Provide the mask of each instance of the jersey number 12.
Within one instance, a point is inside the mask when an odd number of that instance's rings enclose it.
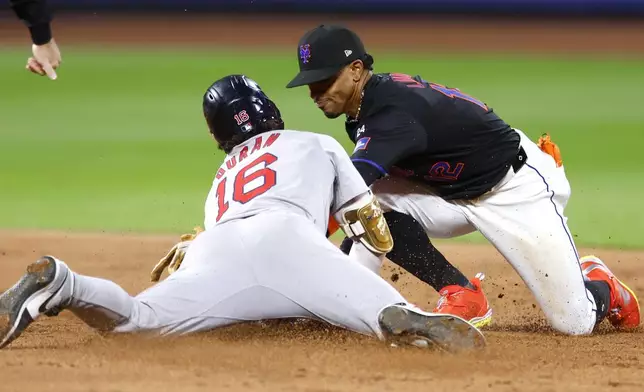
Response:
[[[267,167],[279,159],[274,155],[269,153],[265,153],[241,168],[234,178],[232,183],[233,189],[232,200],[239,203],[244,204],[263,194],[276,185],[276,172],[272,169]],[[218,204],[218,213],[216,219],[217,223],[221,219],[229,207],[229,203],[226,199],[227,176],[218,184],[216,193]],[[262,184],[249,189],[245,189],[250,182],[262,178]],[[254,171],[250,174],[247,174],[249,170],[257,168],[260,164],[264,167]]]

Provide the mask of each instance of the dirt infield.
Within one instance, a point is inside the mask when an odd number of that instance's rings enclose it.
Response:
[[[0,370],[3,391],[178,391],[186,392],[208,390],[247,391],[271,390],[334,391],[389,390],[396,391],[444,390],[449,386],[464,391],[579,391],[606,387],[620,391],[641,391],[644,386],[644,331],[617,334],[607,327],[597,336],[578,338],[558,336],[545,326],[542,314],[515,273],[490,246],[442,245],[441,250],[470,276],[481,270],[487,274],[484,286],[496,312],[493,326],[485,330],[489,340],[489,351],[475,357],[450,356],[414,349],[393,349],[364,337],[315,323],[293,324],[244,325],[187,338],[158,342],[132,337],[101,337],[65,311],[59,317],[40,320],[9,348],[0,352]],[[134,295],[148,286],[149,269],[175,241],[176,237],[1,232],[0,237],[0,288],[7,287],[24,272],[24,266],[42,254],[55,254],[69,263],[77,272],[113,279]],[[627,279],[637,293],[644,293],[643,252],[626,252],[586,249],[610,261],[616,272]],[[411,300],[428,309],[436,302],[437,294],[387,262],[382,274],[390,281],[394,273],[399,276],[394,285]]]
[[[448,386],[463,391],[584,391],[603,388],[619,391],[644,391],[644,329],[633,333],[615,333],[603,327],[596,336],[575,338],[558,336],[545,326],[543,316],[519,278],[491,246],[440,245],[440,249],[469,276],[483,270],[487,276],[484,287],[496,312],[493,325],[486,330],[490,349],[475,357],[442,355],[415,349],[392,349],[370,339],[313,323],[274,323],[239,326],[197,336],[160,342],[131,337],[101,337],[67,313],[37,322],[7,350],[0,352],[0,391],[122,391],[188,392],[210,390],[243,391],[276,390],[283,391],[419,391],[428,390],[445,391]],[[639,21],[621,23],[493,21],[484,22],[435,20],[413,21],[361,20],[349,23],[373,46],[410,50],[481,51],[640,55],[644,53],[644,32]],[[54,31],[61,46],[85,43],[121,45],[146,43],[152,46],[182,44],[268,47],[274,45],[294,45],[301,32],[319,21],[311,18],[201,17],[165,16],[144,22],[139,18],[122,19],[105,14],[57,18]],[[72,234],[0,231],[0,289],[8,287],[24,272],[24,266],[43,254],[54,254],[68,262],[77,272],[113,279],[134,295],[146,287],[150,268],[175,241],[175,237],[92,234]],[[644,291],[643,252],[587,249],[606,259],[640,296]],[[405,273],[387,264],[382,274],[419,306],[430,310],[437,298],[436,293]],[[0,22],[0,41],[4,44],[25,44],[26,30],[20,24]],[[267,34],[268,21],[274,32]]]

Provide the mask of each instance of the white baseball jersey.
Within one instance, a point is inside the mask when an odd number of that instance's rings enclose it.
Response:
[[[207,230],[227,221],[251,216],[265,210],[295,209],[305,213],[322,233],[326,232],[329,215],[335,213],[341,206],[357,196],[369,190],[363,179],[355,169],[344,149],[336,140],[329,136],[303,131],[281,130],[258,135],[235,147],[226,157],[216,174],[205,204],[205,226]]]
[[[347,202],[369,190],[341,145],[331,137],[301,131],[276,131],[257,135],[231,151],[218,171],[206,202],[205,219],[206,230],[190,244],[180,268],[164,280],[134,297],[112,282],[75,274],[75,292],[70,308],[80,310],[76,313],[94,327],[100,319],[115,332],[149,331],[163,335],[195,333],[246,321],[298,317],[312,318],[381,338],[382,332],[378,319],[380,311],[387,306],[406,302],[403,296],[382,278],[340,251],[325,235],[329,216]]]

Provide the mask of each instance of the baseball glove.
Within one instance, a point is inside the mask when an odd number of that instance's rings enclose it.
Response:
[[[553,157],[556,163],[557,167],[562,167],[562,159],[560,150],[558,146],[553,142],[548,134],[544,133],[538,140],[537,144],[540,149],[544,152]]]
[[[201,227],[194,227],[195,234],[183,234],[180,238],[180,242],[174,245],[171,249],[155,266],[151,272],[150,278],[152,282],[158,282],[165,269],[167,268],[169,274],[176,272],[179,268],[185,256],[186,251],[191,243],[200,233],[204,231]]]

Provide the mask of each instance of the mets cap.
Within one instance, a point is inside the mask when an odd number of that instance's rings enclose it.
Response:
[[[291,88],[319,82],[330,78],[339,72],[342,68],[356,60],[363,60],[368,56],[362,42],[356,33],[343,26],[337,25],[327,25],[323,24],[305,33],[298,43],[297,54],[300,72],[285,87]]]

